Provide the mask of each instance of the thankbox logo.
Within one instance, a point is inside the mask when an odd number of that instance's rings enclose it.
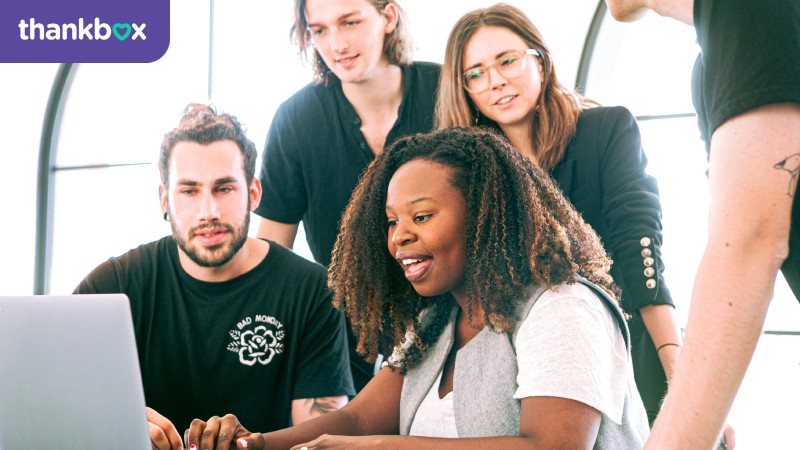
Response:
[[[0,63],[7,62],[19,63],[32,62],[59,63],[144,63],[156,61],[166,53],[170,43],[170,0],[0,0]]]
[[[130,37],[132,41],[139,39],[146,40],[147,38],[144,32],[147,24],[127,23],[115,23],[111,25],[100,21],[96,16],[93,22],[85,23],[84,18],[79,18],[77,22],[60,24],[56,23],[39,23],[32,17],[26,22],[23,18],[19,23],[19,36],[22,41],[35,40],[49,41],[70,40],[108,40],[113,36],[120,41],[125,41]]]

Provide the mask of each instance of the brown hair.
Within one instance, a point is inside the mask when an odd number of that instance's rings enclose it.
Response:
[[[547,171],[551,170],[561,159],[568,144],[574,135],[579,115],[582,109],[588,106],[583,98],[563,85],[558,81],[549,50],[540,32],[522,11],[510,5],[502,3],[467,13],[456,24],[452,30],[446,47],[445,60],[441,72],[435,116],[435,128],[465,127],[477,124],[499,128],[496,123],[479,114],[475,106],[465,91],[462,74],[464,49],[469,38],[481,28],[487,26],[503,27],[518,35],[529,47],[538,51],[543,70],[541,91],[537,102],[538,108],[533,120],[533,133],[531,139],[534,154],[540,166]]]
[[[314,83],[326,82],[328,78],[335,76],[315,49],[309,30],[305,11],[306,7],[306,0],[294,0],[294,22],[290,30],[290,38],[293,44],[297,45],[301,57],[311,63],[314,74]],[[393,4],[397,9],[398,21],[394,31],[384,37],[384,54],[390,64],[402,66],[411,65],[413,52],[412,41],[407,25],[407,16],[397,0],[368,0],[381,15],[388,4]]]
[[[246,137],[244,126],[233,116],[226,113],[218,114],[212,105],[192,103],[185,108],[178,126],[165,135],[161,145],[159,161],[159,169],[162,183],[167,184],[169,173],[169,159],[175,144],[181,141],[188,141],[206,144],[224,140],[230,140],[235,142],[243,154],[245,178],[249,187],[254,177],[257,154],[254,143]]]
[[[617,291],[608,272],[611,264],[597,236],[565,198],[550,176],[514,149],[506,139],[485,128],[456,128],[402,138],[378,156],[364,173],[343,216],[339,235],[333,250],[328,283],[334,294],[334,305],[345,312],[358,338],[357,350],[373,360],[380,351],[388,355],[395,346],[401,357],[401,370],[413,367],[432,343],[436,342],[449,317],[450,294],[429,298],[420,296],[406,279],[403,270],[386,248],[388,228],[385,207],[388,184],[398,168],[412,160],[421,159],[438,163],[454,169],[450,181],[463,195],[466,205],[465,229],[466,291],[470,320],[474,311],[484,311],[483,319],[494,331],[510,331],[516,323],[518,303],[533,285],[549,288],[564,283],[574,283],[577,273],[597,284],[613,296]],[[429,306],[425,326],[420,328],[420,313]],[[407,331],[412,337],[403,344]]]

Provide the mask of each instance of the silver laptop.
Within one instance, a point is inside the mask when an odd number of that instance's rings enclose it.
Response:
[[[0,297],[0,450],[37,449],[151,449],[145,413],[145,403],[128,298],[120,294],[97,295]]]

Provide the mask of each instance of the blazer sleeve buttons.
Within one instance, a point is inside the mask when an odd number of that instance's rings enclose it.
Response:
[[[643,272],[646,277],[648,277],[645,284],[648,289],[655,289],[657,282],[653,277],[655,274],[655,270],[652,266],[654,265],[655,261],[652,255],[652,250],[649,248],[652,243],[652,238],[645,236],[640,239],[640,243],[643,248],[641,252],[643,259],[643,264],[645,268]]]

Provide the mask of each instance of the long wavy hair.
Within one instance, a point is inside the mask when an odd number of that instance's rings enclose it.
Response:
[[[450,182],[464,196],[467,214],[465,218],[466,292],[470,321],[474,311],[483,311],[482,319],[493,331],[511,331],[516,323],[518,305],[532,286],[551,287],[564,283],[573,283],[577,273],[597,284],[614,297],[617,289],[608,273],[611,264],[595,232],[583,220],[547,174],[513,148],[507,139],[486,128],[456,128],[402,138],[376,158],[363,175],[342,218],[340,232],[333,250],[328,283],[334,294],[334,305],[344,311],[358,337],[357,350],[371,361],[381,352],[388,355],[395,346],[401,357],[399,367],[404,371],[418,363],[429,346],[435,343],[449,319],[452,296],[422,297],[416,292],[387,248],[388,228],[385,207],[388,185],[397,169],[412,160],[420,159],[438,163],[453,169]],[[421,312],[430,306],[425,327],[420,327]]]
[[[395,29],[384,37],[384,43],[383,52],[390,64],[401,66],[407,66],[412,63],[413,51],[413,43],[408,27],[407,15],[397,0],[367,0],[381,15],[388,4],[392,4],[396,7],[398,19]],[[336,78],[314,47],[312,38],[309,30],[306,14],[306,0],[294,0],[294,22],[290,30],[290,39],[297,47],[302,58],[311,63],[314,74],[314,82],[318,84],[326,82],[331,78]]]
[[[558,80],[549,49],[538,29],[522,11],[511,5],[501,3],[489,7],[475,10],[464,15],[453,27],[447,43],[444,62],[441,72],[435,116],[435,128],[463,127],[482,125],[500,129],[495,122],[480,114],[465,89],[462,75],[464,50],[469,39],[480,29],[487,26],[506,28],[520,37],[528,47],[537,50],[540,54],[539,59],[543,69],[542,86],[537,102],[537,110],[534,116],[531,140],[534,154],[540,166],[547,171],[556,166],[563,156],[565,149],[575,133],[578,118],[582,110],[597,104],[584,98],[561,84]]]

